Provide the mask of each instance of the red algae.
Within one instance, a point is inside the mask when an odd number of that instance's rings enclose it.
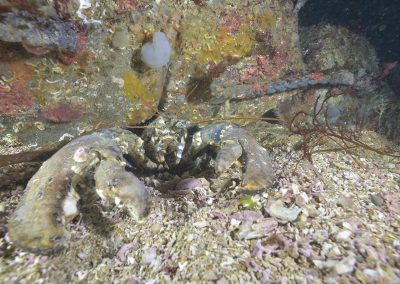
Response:
[[[271,81],[278,79],[282,72],[287,66],[288,62],[288,57],[286,53],[283,48],[283,43],[279,47],[271,47],[271,49],[267,55],[255,55],[256,64],[255,64],[243,69],[240,74],[240,82],[249,81],[256,81],[259,77],[263,75],[267,77]]]
[[[60,123],[69,122],[73,120],[79,119],[84,113],[81,106],[72,104],[64,103],[55,103],[57,104],[50,105],[42,109],[39,113],[39,117],[55,123]]]
[[[242,22],[241,17],[237,14],[234,13],[233,15],[225,15],[225,21],[223,25],[228,33],[231,34],[232,34],[238,31]]]
[[[117,0],[116,2],[117,8],[117,12],[132,11],[136,9],[139,5],[139,2],[136,0]]]
[[[28,91],[20,84],[16,84],[9,90],[0,87],[0,116],[13,116],[24,113],[28,111],[32,108],[34,101],[32,94]]]

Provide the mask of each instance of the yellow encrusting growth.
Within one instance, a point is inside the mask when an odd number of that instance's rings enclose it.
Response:
[[[189,27],[181,34],[183,43],[182,52],[186,60],[193,61],[198,64],[206,64],[211,62],[217,64],[222,61],[225,57],[230,56],[244,57],[252,51],[256,43],[254,35],[247,24],[242,23],[237,32],[230,34],[224,26],[220,24],[216,16],[205,11],[201,11],[196,15],[194,15],[183,24]]]
[[[276,27],[277,18],[276,20],[276,18],[271,11],[266,11],[266,12],[255,15],[254,24],[256,26],[261,30],[272,29]]]
[[[254,37],[250,32],[248,25],[242,24],[239,29],[237,34],[232,35],[227,32],[226,28],[222,27],[218,30],[214,41],[210,42],[206,47],[199,52],[197,60],[200,63],[214,62],[212,63],[217,64],[221,61],[228,56],[237,57],[243,57],[251,53],[251,52],[255,46],[255,41]]]
[[[210,63],[217,64],[229,56],[242,58],[251,54],[256,44],[256,34],[276,27],[276,18],[270,11],[243,16],[240,21],[241,22],[236,32],[229,32],[229,28],[223,24],[217,16],[207,11],[198,11],[197,15],[191,15],[190,19],[185,19],[183,24],[186,28],[182,33],[182,52],[186,60],[191,61],[197,64],[205,64]]]
[[[131,102],[131,106],[128,113],[127,121],[131,124],[140,122],[148,118],[155,113],[157,108],[158,96],[151,92],[149,90],[141,81],[133,71],[128,71],[123,75],[124,85],[123,93],[126,98]]]

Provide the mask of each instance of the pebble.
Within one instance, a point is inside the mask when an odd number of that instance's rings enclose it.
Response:
[[[296,196],[295,200],[295,204],[300,207],[303,207],[308,203],[309,199],[309,198],[306,193],[302,192],[302,193]]]
[[[388,163],[387,166],[389,169],[395,169],[396,167],[396,165],[392,163]]]
[[[208,224],[208,222],[203,220],[204,221],[200,221],[193,223],[193,226],[200,228],[203,228],[207,226]]]
[[[334,269],[338,274],[343,274],[352,272],[354,270],[354,266],[356,262],[355,258],[352,256],[350,256],[335,264]]]
[[[363,270],[363,273],[369,277],[369,279],[372,279],[377,280],[379,277],[379,272],[375,270],[366,268],[366,269]]]
[[[224,277],[220,279],[215,283],[218,284],[227,284],[230,282],[225,278]]]
[[[248,224],[241,225],[239,228],[238,237],[241,240],[246,239],[244,240],[252,239],[261,238],[266,236],[276,229],[278,227],[278,223],[275,219],[271,218],[263,218],[263,219],[258,222],[258,223],[250,225]]]
[[[333,161],[334,162],[329,163],[332,164],[330,165],[338,169],[343,170],[351,170],[351,167],[346,165],[342,163]]]
[[[347,196],[344,196],[344,195],[340,197],[337,203],[340,206],[346,209],[353,207],[353,201],[351,197]]]
[[[151,227],[152,232],[156,234],[156,233],[160,232],[162,228],[162,224],[160,223],[154,223]]]
[[[144,252],[144,253],[142,257],[142,261],[140,261],[144,264],[149,264],[155,266],[157,263],[158,265],[157,253],[157,249],[154,247],[153,247]]]
[[[133,265],[137,262],[136,261],[134,257],[128,257],[127,260],[127,264],[129,265]]]
[[[348,171],[343,173],[343,178],[347,180],[351,180],[354,181],[358,179],[358,175],[352,172]]]
[[[371,201],[374,205],[378,206],[382,206],[384,204],[384,200],[382,196],[380,194],[377,194],[369,196],[371,197]]]
[[[293,207],[288,208],[284,206],[282,201],[280,199],[269,204],[266,210],[270,216],[274,217],[278,219],[286,221],[290,221],[292,222],[296,220],[299,214],[302,210],[302,209],[296,206],[291,206]]]
[[[343,230],[345,231],[340,231],[336,236],[336,240],[339,241],[345,241],[349,240],[352,234],[352,232],[348,230]]]
[[[215,272],[211,271],[213,270],[210,270],[206,271],[203,275],[203,280],[208,281],[214,281],[218,279],[218,277]]]
[[[336,258],[336,257],[341,255],[341,252],[338,246],[335,244],[327,254],[327,257],[330,258]]]
[[[83,260],[87,259],[89,255],[87,253],[81,252],[79,253],[77,254],[79,255],[77,255],[79,259]]]
[[[308,214],[311,218],[315,218],[319,216],[320,215],[320,211],[315,208],[314,206],[310,205],[311,206],[307,206],[306,209],[308,213]]]
[[[88,271],[77,271],[76,274],[78,278],[78,280],[79,282],[84,280],[87,276],[88,275]]]
[[[325,243],[322,244],[321,255],[322,256],[326,256],[332,248],[334,246],[330,243],[323,242]]]

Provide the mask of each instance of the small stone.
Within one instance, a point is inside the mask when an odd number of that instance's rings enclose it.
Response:
[[[218,277],[214,271],[210,270],[209,270],[204,273],[202,278],[204,279],[202,280],[209,281],[214,281],[218,279]]]
[[[307,206],[306,209],[308,213],[308,214],[311,218],[315,218],[319,216],[320,215],[320,211],[315,208],[316,207],[309,205],[311,206]]]
[[[307,224],[308,223],[307,220],[308,220],[306,215],[304,213],[300,215],[299,220],[300,223]]]
[[[271,218],[264,218],[255,223],[256,224],[251,224],[243,225],[239,227],[238,237],[240,240],[245,239],[245,240],[252,239],[261,238],[266,236],[276,229],[278,227],[278,223],[275,219]]]
[[[295,204],[300,207],[303,207],[308,203],[309,199],[309,198],[306,193],[303,192],[301,193],[300,194],[296,196],[295,200]]]
[[[330,165],[338,169],[343,170],[349,170],[352,168],[350,167],[347,165],[346,165],[343,163],[333,161],[333,162],[330,163]]]
[[[222,278],[217,281],[216,280],[216,284],[227,284],[230,282],[224,277]]]
[[[88,255],[87,253],[81,252],[79,253],[77,254],[79,255],[77,255],[79,259],[83,260],[87,259]]]
[[[162,224],[160,223],[154,223],[151,227],[151,229],[153,233],[157,233],[161,231],[162,227]]]
[[[269,204],[266,210],[270,216],[274,217],[281,220],[287,221],[291,221],[291,222],[295,221],[302,210],[302,209],[296,206],[293,206],[289,208],[285,207],[282,201],[280,199]]]
[[[194,234],[188,234],[186,238],[186,241],[189,242],[193,241],[196,237]]]
[[[327,261],[317,260],[313,260],[314,265],[320,269],[326,269],[324,268],[330,269],[334,267],[339,263],[337,260],[329,259]]]
[[[336,272],[336,273],[341,274],[349,273],[353,271],[354,270],[354,266],[356,262],[355,258],[352,256],[350,256],[335,264],[334,268]]]
[[[375,270],[366,268],[366,269],[363,270],[363,273],[369,278],[367,279],[378,280],[379,278],[379,272]]]
[[[322,256],[326,256],[331,249],[332,249],[333,245],[329,243],[324,242],[322,245],[321,254]]]
[[[351,180],[353,181],[358,179],[358,175],[355,173],[348,171],[343,173],[343,178],[347,180]]]
[[[368,282],[368,278],[367,275],[365,275],[362,271],[357,269],[354,274],[355,274],[356,278],[362,283],[366,283]]]
[[[193,226],[200,228],[203,228],[207,226],[208,224],[208,222],[204,220],[202,221],[201,221],[193,223]]]
[[[329,251],[326,256],[329,258],[336,258],[336,257],[341,255],[341,253],[339,247],[337,245],[333,245],[333,246]]]
[[[157,266],[159,264],[159,260],[157,256],[157,249],[154,247],[153,247],[144,252],[144,253],[142,257],[142,263],[144,264],[148,264],[153,266]]]
[[[377,206],[382,206],[384,204],[384,200],[382,196],[380,194],[370,195],[371,201],[372,203]]]
[[[0,203],[0,213],[6,212],[5,211],[6,208],[4,203]]]
[[[353,201],[351,197],[347,196],[341,196],[337,202],[338,205],[346,209],[354,207],[353,206]]]
[[[77,271],[76,274],[78,278],[78,281],[82,281],[87,277],[88,273],[88,271]]]
[[[352,234],[352,232],[347,230],[346,230],[339,232],[336,236],[336,240],[339,241],[348,241],[350,238]]]
[[[128,257],[126,261],[127,264],[130,265],[136,264],[136,261],[134,257]]]
[[[354,225],[354,224],[347,222],[343,222],[342,224],[343,228],[351,231]]]
[[[252,223],[256,221],[264,219],[263,218],[263,214],[260,212],[248,210],[244,210],[232,214],[230,217],[233,219],[237,220],[244,223],[248,222]]]

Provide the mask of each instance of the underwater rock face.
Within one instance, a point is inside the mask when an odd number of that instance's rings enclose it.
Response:
[[[141,50],[142,59],[144,63],[148,66],[152,68],[160,68],[164,66],[169,62],[172,50],[166,36],[163,32],[156,32],[153,36],[153,42],[144,44]]]
[[[25,11],[14,11],[1,14],[3,19],[0,23],[0,40],[2,41],[16,43],[22,43],[27,50],[35,54],[43,54],[50,50],[57,50],[62,52],[73,53],[77,51],[78,47],[77,41],[79,30],[72,22],[65,21],[57,17],[47,18],[35,15]],[[38,48],[42,49],[39,53]]]
[[[346,69],[355,72],[363,69],[369,72],[377,72],[377,59],[376,52],[366,38],[342,27],[321,24],[309,27],[301,27],[300,32],[300,43],[303,50],[307,51],[303,59],[310,69],[324,71]]]

